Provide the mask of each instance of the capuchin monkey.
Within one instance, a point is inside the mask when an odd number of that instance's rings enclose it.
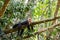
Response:
[[[30,31],[32,30],[33,32],[33,26],[30,26],[30,25],[32,22],[31,18],[28,18],[27,20],[21,23],[20,22],[14,25],[13,28],[14,28],[18,27],[18,35],[22,36],[23,33],[25,28],[20,30],[19,29],[20,27],[21,29],[22,25],[25,25],[29,32]]]

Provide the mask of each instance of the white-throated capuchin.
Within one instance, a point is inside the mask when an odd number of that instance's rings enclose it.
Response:
[[[28,31],[33,30],[33,26],[30,25],[32,21],[31,18],[28,18],[27,20],[21,23],[20,22],[14,25],[13,28],[19,27],[18,28],[18,35],[22,36],[21,35],[23,34],[24,30],[24,29],[19,30],[20,27],[21,29],[22,25],[26,25],[26,26],[28,29]]]

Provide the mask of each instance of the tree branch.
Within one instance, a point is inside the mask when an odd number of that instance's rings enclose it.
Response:
[[[57,16],[60,5],[60,0],[58,0],[56,8],[54,15],[55,18]],[[57,21],[55,19],[52,24],[53,24]]]
[[[4,4],[1,9],[0,12],[0,17],[3,15],[7,7],[10,0],[5,0]]]
[[[55,24],[50,27],[46,28],[43,28],[38,31],[39,32],[34,33],[34,35],[38,34],[42,33],[43,32],[54,28],[58,26],[60,26],[60,23],[56,24]],[[29,38],[32,36],[33,36],[32,34],[31,36],[27,36],[23,37],[24,39]]]
[[[43,20],[41,21],[33,22],[29,25],[34,25],[43,23],[51,21],[53,21],[60,18],[60,16],[58,17],[57,17],[50,19]],[[7,29],[3,31],[6,33],[6,34],[17,31],[18,29],[18,27],[14,29],[11,29],[7,30]],[[23,26],[19,29],[21,30],[22,28],[26,28],[26,26],[25,25],[21,25]]]
[[[58,12],[60,5],[60,0],[57,0],[57,4],[56,9],[54,13],[54,18],[57,17]],[[53,30],[54,29],[50,29],[49,32],[49,33],[46,37],[47,40],[48,40],[49,37],[50,39],[51,33]],[[57,23],[57,20],[54,20],[52,23],[52,25]]]

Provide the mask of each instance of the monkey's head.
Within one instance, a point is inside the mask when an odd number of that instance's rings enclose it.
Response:
[[[29,25],[30,24],[32,23],[32,19],[30,18],[28,18]]]

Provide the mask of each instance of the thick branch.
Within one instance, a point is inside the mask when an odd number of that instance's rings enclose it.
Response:
[[[43,28],[38,31],[39,32],[34,33],[34,35],[42,33],[43,32],[54,28],[58,26],[60,26],[60,23],[56,24],[55,24],[50,27],[46,28]],[[29,37],[34,36],[32,35],[30,36],[25,36],[24,39],[27,38],[31,38]]]
[[[0,12],[0,17],[3,15],[7,7],[10,0],[5,0],[4,4],[1,9]]]
[[[35,22],[34,22],[30,25],[33,25],[43,23],[51,21],[53,21],[60,18],[60,17],[56,17],[54,18],[48,19]]]
[[[57,16],[60,5],[60,0],[58,0],[56,8],[54,15],[55,18]],[[52,24],[53,24],[57,21],[55,19]]]
[[[51,21],[53,21],[60,18],[60,17],[55,17],[55,18],[43,20],[41,21],[33,22],[29,25],[34,25],[43,23]],[[6,34],[17,31],[18,29],[19,28],[14,28],[16,29],[11,29],[7,30],[7,29],[3,31],[6,33]],[[21,26],[23,27],[19,29],[21,30],[21,29],[27,27],[24,25]]]

